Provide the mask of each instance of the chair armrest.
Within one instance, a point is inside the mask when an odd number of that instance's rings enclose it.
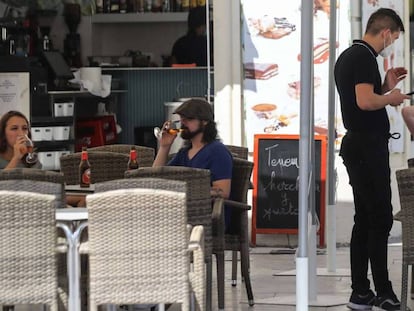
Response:
[[[394,220],[402,222],[403,215],[402,214],[401,209],[400,211],[396,213],[393,217]]]
[[[227,206],[231,207],[232,209],[242,211],[246,211],[251,209],[251,206],[247,204],[236,201],[226,199],[225,201],[224,199],[224,204]]]
[[[224,250],[224,236],[225,228],[224,205],[224,198],[213,198],[212,226],[213,246],[213,251],[219,251]]]
[[[193,268],[190,274],[190,280],[191,286],[195,296],[196,304],[198,304],[198,310],[205,310],[205,306],[206,300],[205,296],[206,290],[206,277],[204,251],[204,226],[198,225],[194,226],[191,232],[189,243],[189,251],[191,251],[193,255]]]

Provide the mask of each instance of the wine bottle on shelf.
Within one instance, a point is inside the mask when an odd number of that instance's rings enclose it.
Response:
[[[190,0],[181,0],[181,10],[184,11],[189,11],[190,5]]]
[[[110,13],[119,13],[120,11],[120,0],[110,0],[111,5],[110,6]]]
[[[97,0],[96,3],[96,13],[103,13],[104,11],[104,0]]]
[[[120,0],[119,3],[119,7],[120,13],[127,13],[128,11],[128,5],[127,0]]]
[[[88,159],[88,153],[86,147],[82,148],[81,156],[81,160],[79,166],[79,179],[80,187],[84,188],[85,187],[90,187],[91,173],[91,166]]]
[[[130,150],[130,155],[127,167],[128,170],[132,170],[140,168],[139,167],[139,165],[137,161],[137,154],[135,146],[132,146]]]

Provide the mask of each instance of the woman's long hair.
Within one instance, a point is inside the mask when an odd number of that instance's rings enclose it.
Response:
[[[6,113],[1,117],[0,122],[0,152],[4,153],[7,149],[6,128],[8,122],[10,118],[14,117],[18,117],[23,118],[26,122],[29,129],[28,134],[29,138],[31,138],[31,134],[29,121],[28,120],[24,114],[18,111],[15,111],[11,110]]]

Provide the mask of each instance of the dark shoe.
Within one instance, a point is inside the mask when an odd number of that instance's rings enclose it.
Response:
[[[370,290],[365,294],[361,295],[354,291],[352,293],[348,304],[347,305],[348,308],[354,310],[371,310],[376,300],[375,294]]]
[[[401,309],[400,302],[396,296],[392,291],[391,293],[386,295],[380,296],[377,297],[374,305],[373,310],[380,311],[398,311]]]

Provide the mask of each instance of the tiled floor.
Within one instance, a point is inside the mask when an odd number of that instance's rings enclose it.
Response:
[[[236,287],[231,287],[231,253],[226,254],[226,282],[225,286],[226,292],[225,311],[265,311],[276,310],[280,311],[295,310],[296,277],[292,274],[296,268],[294,250],[268,247],[251,248],[251,276],[254,295],[256,304],[251,308],[247,303],[246,294],[244,283],[240,283],[240,278]],[[311,300],[309,310],[319,310],[337,311],[348,310],[344,304],[348,299],[350,292],[349,261],[349,247],[337,248],[336,259],[336,273],[332,276],[326,276],[318,275],[312,287],[315,291],[316,303],[320,305],[332,301],[341,305],[316,307]],[[396,293],[400,297],[401,279],[401,246],[393,243],[389,248],[389,271]],[[327,254],[322,250],[316,255],[318,271],[323,272],[326,267]],[[213,294],[213,310],[217,310],[217,293],[214,283]],[[39,310],[39,308],[19,307],[15,311]],[[176,311],[180,310],[179,306],[173,305],[167,311]],[[290,305],[283,305],[279,303],[287,300],[293,303]],[[409,299],[408,303],[409,307],[414,306],[413,300]]]
[[[248,306],[244,284],[239,281],[236,287],[231,287],[231,261],[226,261],[226,306],[225,311],[265,311],[276,310],[280,311],[291,310],[296,310],[295,302],[296,278],[293,274],[296,267],[294,254],[292,250],[269,248],[251,248],[251,276],[254,295],[256,304],[252,307]],[[309,301],[309,310],[322,310],[337,311],[348,310],[345,304],[348,300],[351,291],[350,287],[349,264],[349,247],[337,248],[336,259],[336,273],[326,277],[326,262],[327,256],[324,250],[318,251],[317,260],[318,273],[324,274],[325,276],[318,275],[315,282],[312,286],[317,301]],[[401,279],[401,245],[392,243],[389,247],[389,272],[396,294],[400,297]],[[408,305],[412,310],[414,300],[409,298]],[[214,296],[213,308],[217,310],[216,296]],[[293,303],[290,305],[279,304],[286,301]],[[180,310],[174,306],[171,310]],[[332,302],[333,306],[325,306]]]

